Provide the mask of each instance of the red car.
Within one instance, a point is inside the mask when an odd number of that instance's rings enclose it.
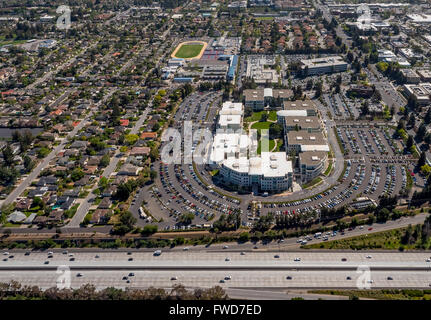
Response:
[[[374,228],[371,227],[367,229],[369,230],[367,231],[370,231]]]

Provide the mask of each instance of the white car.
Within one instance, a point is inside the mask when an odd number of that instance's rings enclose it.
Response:
[[[371,259],[372,257],[373,256],[370,255],[366,256],[367,259]]]
[[[427,261],[425,262],[431,262],[431,259],[429,258],[425,260]]]
[[[184,251],[188,251],[189,249],[190,248],[186,247],[182,250]]]
[[[301,258],[298,258],[298,257],[293,260],[295,261],[301,261]]]
[[[228,249],[228,246],[226,245],[222,247],[224,248],[222,249]]]
[[[9,252],[4,252],[3,255],[9,255]]]

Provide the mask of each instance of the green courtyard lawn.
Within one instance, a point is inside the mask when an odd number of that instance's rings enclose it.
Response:
[[[260,121],[261,118],[264,113],[268,114],[268,120],[273,121],[277,121],[277,116],[276,111],[260,111],[258,112],[253,112],[252,115],[244,119],[245,122],[253,122]]]
[[[203,47],[203,44],[185,44],[181,46],[175,55],[176,57],[181,58],[192,58],[198,56],[201,51]]]
[[[254,129],[262,130],[263,129],[268,129],[268,131],[271,124],[271,122],[257,122],[253,124],[251,128]]]
[[[274,148],[275,144],[275,140],[269,140],[269,150],[267,151],[271,151]],[[261,146],[262,140],[259,140],[258,144],[257,153],[258,154],[260,155],[261,153]]]
[[[271,121],[277,121],[277,115],[276,111],[270,111],[269,114],[268,119]]]

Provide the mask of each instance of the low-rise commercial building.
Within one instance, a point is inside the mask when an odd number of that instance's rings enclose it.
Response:
[[[421,105],[425,105],[429,103],[430,103],[431,87],[431,83],[421,83],[417,84],[406,84],[403,86],[405,94],[408,96],[406,97],[414,96],[419,104]]]
[[[347,63],[339,56],[330,56],[332,57],[319,58],[315,59],[301,60],[301,68],[302,72],[305,76],[316,75],[331,73],[342,72],[347,70]]]

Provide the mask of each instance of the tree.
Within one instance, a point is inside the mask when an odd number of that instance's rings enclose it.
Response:
[[[426,164],[426,156],[425,152],[421,152],[420,157],[417,163],[417,165],[419,168]]]
[[[157,177],[157,171],[153,170],[151,170],[150,173],[150,177],[151,181],[154,181]]]
[[[2,152],[4,161],[7,166],[11,166],[13,163],[13,159],[14,157],[13,152],[10,146],[11,145],[7,145],[3,150]]]
[[[73,170],[71,174],[71,178],[73,182],[74,180],[74,182],[79,180],[83,178],[85,174],[81,168],[77,168],[73,169]]]
[[[193,220],[195,217],[196,216],[192,213],[183,213],[179,218],[179,222],[185,225],[190,225]]]
[[[108,184],[108,178],[102,176],[99,181],[98,184],[98,185],[101,190],[105,190],[108,186],[109,182]]]
[[[158,226],[156,225],[145,225],[142,232],[140,233],[144,236],[146,236],[156,233],[158,230]]]
[[[103,167],[107,167],[109,165],[110,161],[110,156],[108,154],[104,154],[106,155],[103,155],[99,163],[100,166]]]
[[[422,141],[425,136],[427,132],[427,129],[425,124],[423,122],[419,127],[417,132],[416,135],[416,140],[420,142],[421,141]]]
[[[120,214],[119,222],[118,223],[114,225],[113,230],[114,233],[123,235],[129,232],[133,229],[134,225],[136,222],[136,218],[134,218],[132,214],[128,211],[125,211]]]
[[[24,166],[27,172],[29,172],[33,169],[35,164],[34,163],[28,155],[25,155],[23,160],[24,162]]]
[[[431,122],[431,108],[428,108],[428,109],[424,118],[424,122],[427,124],[430,124]]]
[[[413,113],[411,113],[408,121],[408,125],[411,127],[414,127],[416,122],[416,121],[415,117]]]
[[[413,138],[411,135],[409,135],[406,143],[406,150],[409,151],[410,151],[414,143]]]

